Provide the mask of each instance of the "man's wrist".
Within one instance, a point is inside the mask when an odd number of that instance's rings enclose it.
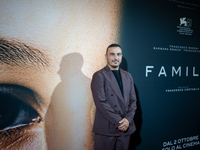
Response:
[[[130,122],[126,117],[125,119],[130,123]]]

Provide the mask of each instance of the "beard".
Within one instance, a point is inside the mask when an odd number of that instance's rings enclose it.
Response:
[[[114,63],[114,61],[116,61],[116,60],[111,60],[113,61],[109,62],[107,60],[107,64],[113,68],[118,68],[120,64],[119,60],[118,59],[117,62],[117,64]]]

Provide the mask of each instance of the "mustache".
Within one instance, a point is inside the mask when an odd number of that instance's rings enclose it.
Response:
[[[112,62],[116,61],[119,62],[119,60],[115,59],[113,60],[112,61]]]

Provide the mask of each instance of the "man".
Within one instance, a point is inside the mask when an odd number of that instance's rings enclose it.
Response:
[[[119,66],[122,60],[122,51],[120,45],[116,44],[111,44],[107,49],[105,57],[107,61],[107,66],[100,70],[96,72],[93,76],[91,84],[91,88],[96,108],[95,121],[94,119],[93,131],[95,134],[95,139],[94,150],[112,150],[114,149],[119,150],[127,150],[129,145],[130,136],[136,129],[135,125],[133,121],[134,116],[136,109],[136,97],[135,93],[133,80],[131,74],[119,68]]]

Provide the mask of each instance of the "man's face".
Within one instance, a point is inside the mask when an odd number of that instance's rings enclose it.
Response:
[[[107,64],[111,70],[118,70],[119,68],[119,66],[122,60],[122,51],[120,47],[110,47],[108,50],[107,55],[106,53]]]
[[[118,29],[120,21],[118,16],[122,6],[121,1],[109,0],[100,1],[98,0],[90,1],[82,0],[78,1],[70,0],[63,1],[51,0],[37,0],[33,1],[29,0],[6,0],[0,2],[0,101],[0,149],[45,149],[48,147],[50,149],[91,149],[92,145],[92,117],[91,110],[93,105],[89,86],[92,74],[97,70],[104,66],[104,50],[109,43],[118,42]],[[102,57],[98,57],[99,52]],[[81,68],[73,66],[83,66]],[[98,59],[98,63],[94,62]]]

